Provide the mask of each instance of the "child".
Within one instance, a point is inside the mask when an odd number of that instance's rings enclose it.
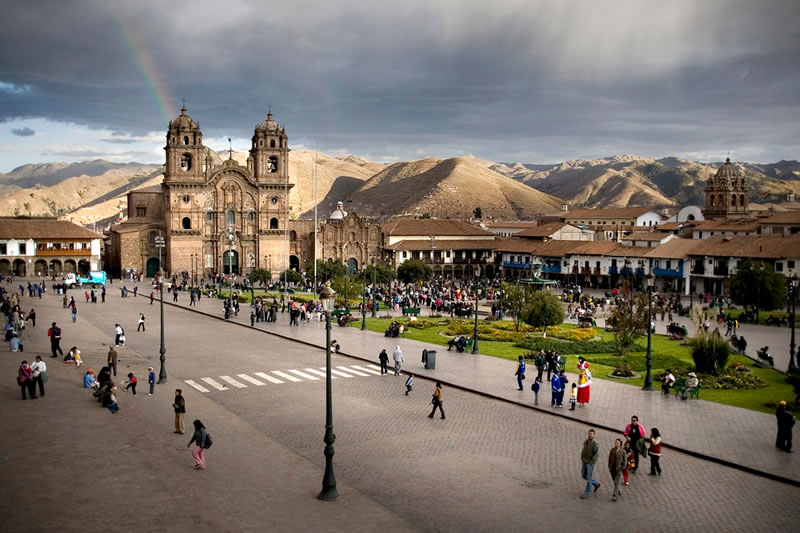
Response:
[[[147,395],[152,395],[154,392],[154,387],[156,380],[156,376],[153,367],[148,367],[149,375],[148,373],[149,394]]]
[[[575,410],[576,406],[577,398],[577,384],[573,382],[570,397],[570,410]]]
[[[111,387],[109,402],[108,406],[107,406],[112,414],[116,413],[119,409],[119,405],[116,398],[115,394],[117,387],[113,386],[115,387]]]
[[[629,484],[629,475],[631,468],[635,467],[635,460],[633,451],[630,446],[630,440],[626,439],[626,441],[623,446],[627,457],[626,464],[625,468],[623,472],[624,484],[627,485]]]
[[[413,388],[413,375],[408,373],[408,377],[405,384],[407,389],[405,393],[405,395],[409,395],[409,392],[411,392]]]
[[[128,377],[128,381],[126,386],[124,390],[126,391],[127,393],[128,389],[132,389],[134,397],[136,394],[136,389],[137,379],[134,375],[133,373],[129,373],[127,377]]]
[[[538,405],[538,395],[540,388],[540,386],[539,381],[535,380],[534,381],[531,388],[534,393],[535,399],[535,401],[534,405]]]

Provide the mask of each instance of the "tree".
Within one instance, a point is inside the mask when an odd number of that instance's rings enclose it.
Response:
[[[337,293],[336,296],[337,303],[343,303],[347,308],[348,304],[345,300],[345,298],[349,301],[356,299],[360,302],[362,298],[362,293],[364,288],[360,280],[354,276],[348,276],[343,274],[334,278],[331,284],[331,288]]]
[[[476,219],[481,219],[482,217],[482,211],[481,207],[476,207],[473,212],[475,220]]]
[[[784,275],[775,273],[771,265],[760,261],[754,261],[748,259],[738,264],[737,272],[731,279],[731,298],[738,305],[746,305],[758,309],[771,310],[781,307],[785,302],[786,279]]]
[[[397,270],[397,278],[406,283],[411,283],[422,282],[430,280],[432,276],[432,268],[420,260],[414,259],[408,259],[399,266]]]
[[[525,306],[526,302],[527,291],[525,287],[518,286],[520,285],[503,282],[502,285],[503,293],[503,297],[499,304],[502,309],[512,317],[516,331],[519,332],[519,327],[522,320],[522,311]]]
[[[292,269],[287,269],[280,275],[280,281],[284,281],[287,283],[297,283],[301,282],[303,278],[300,273]]]
[[[546,332],[546,327],[558,325],[564,321],[564,310],[560,300],[551,293],[543,291],[534,291],[529,294],[524,307],[521,313],[523,321],[534,328],[543,328]]]
[[[259,282],[261,283],[261,288],[265,287],[266,284],[270,282],[272,278],[271,271],[267,269],[257,268],[252,271],[251,277],[251,281],[254,285]]]
[[[637,297],[632,295],[630,300],[626,301],[621,301],[612,311],[611,317],[606,322],[611,325],[614,337],[615,350],[615,354],[619,356],[624,356],[634,344],[637,338],[647,333],[648,324],[647,307],[647,298],[646,294],[641,294]]]
[[[321,281],[331,280],[339,276],[344,276],[347,271],[346,265],[340,260],[329,262],[330,261],[317,260],[317,279]],[[310,272],[313,277],[313,266]]]
[[[372,284],[373,276],[373,270],[375,275],[375,282],[380,285],[383,284],[389,285],[395,278],[395,270],[389,265],[380,264],[376,265],[372,265],[370,264],[365,267],[359,275],[360,279],[370,285]]]

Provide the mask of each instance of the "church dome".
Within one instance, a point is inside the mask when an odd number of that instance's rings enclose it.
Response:
[[[337,204],[337,208],[329,215],[328,220],[343,220],[347,216],[347,212],[343,210],[343,202],[339,201]]]
[[[268,113],[267,120],[264,121],[256,127],[256,131],[260,131],[277,132],[280,128],[279,126],[273,119],[272,113]]]
[[[735,165],[731,163],[730,158],[726,158],[725,163],[719,168],[715,174],[715,178],[739,179],[741,176],[738,170]]]
[[[185,107],[182,107],[180,116],[170,122],[170,127],[193,129],[199,128],[199,124],[195,121],[188,115]]]

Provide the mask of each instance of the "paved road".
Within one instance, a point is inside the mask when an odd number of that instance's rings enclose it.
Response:
[[[123,409],[117,416],[98,408],[76,384],[81,371],[55,364],[47,398],[22,403],[9,379],[0,384],[0,412],[9,430],[3,446],[1,508],[10,529],[52,529],[57,519],[64,530],[85,530],[87,517],[110,530],[130,530],[134,524],[156,530],[241,530],[246,531],[316,529],[334,530],[521,531],[550,527],[581,527],[589,512],[594,528],[630,531],[723,531],[764,528],[764,518],[769,516],[769,530],[793,531],[798,489],[668,450],[663,460],[665,474],[657,479],[638,473],[618,503],[611,504],[608,476],[601,457],[598,478],[604,485],[593,499],[581,501],[578,456],[586,425],[448,387],[445,392],[446,421],[427,419],[431,384],[421,379],[410,397],[403,395],[403,377],[375,375],[352,367],[370,368],[368,363],[334,355],[334,365],[348,368],[334,382],[336,449],[335,464],[342,497],[334,504],[315,501],[323,467],[324,383],[289,372],[324,367],[324,352],[258,331],[166,306],[169,385],[157,387],[156,396],[121,397]],[[42,326],[56,316],[64,325],[65,345],[79,339],[89,365],[101,364],[116,321],[124,323],[130,343],[121,352],[123,369],[144,378],[144,368],[158,358],[157,308],[143,299],[121,299],[111,291],[108,304],[82,305],[75,326],[55,298],[35,302],[41,329],[29,337],[30,350],[47,348]],[[215,436],[215,446],[209,453],[209,471],[194,472],[184,438],[171,434],[170,391],[181,382],[185,386],[190,418],[200,416]],[[362,339],[342,342],[346,351],[359,345],[376,354],[383,337],[346,330]],[[294,336],[309,335],[322,345],[325,330],[316,322],[295,329]],[[0,366],[5,375],[13,375],[19,355],[0,352]],[[135,333],[135,320],[141,310],[148,316],[148,332]],[[598,434],[604,456],[616,435],[602,430]],[[207,384],[207,394],[185,384],[183,379]],[[212,388],[203,377],[225,384],[226,391]],[[419,352],[408,349],[410,368]],[[74,484],[75,479],[96,479],[96,483]],[[258,386],[238,375],[243,374],[264,384]],[[301,378],[296,383],[275,372]],[[258,374],[281,379],[279,385]],[[246,386],[236,387],[221,375]]]

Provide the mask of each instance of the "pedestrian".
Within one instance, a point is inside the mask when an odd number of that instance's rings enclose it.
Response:
[[[141,330],[142,331],[146,331],[145,324],[145,318],[144,314],[140,312],[138,319],[138,321],[137,332]]]
[[[561,381],[559,375],[556,373],[552,374],[551,383],[551,407],[559,407],[559,393],[561,385]]]
[[[634,457],[634,461],[630,470],[634,473],[637,471],[640,461],[640,455],[646,456],[646,453],[641,453],[644,448],[644,440],[640,446],[639,441],[645,438],[645,431],[644,426],[639,423],[638,416],[634,415],[631,419],[631,423],[626,426],[623,433],[630,442],[630,446],[633,451]]]
[[[119,346],[123,334],[123,330],[120,324],[116,322],[115,327],[115,346]]]
[[[593,479],[593,473],[594,467],[599,457],[599,445],[595,439],[595,429],[588,429],[588,438],[584,441],[581,454],[582,468],[582,477],[586,482],[586,487],[584,492],[581,496],[581,500],[588,498],[592,491],[596,492],[601,484]]]
[[[63,356],[63,352],[60,346],[61,336],[61,329],[57,326],[56,322],[53,322],[50,329],[48,331],[48,335],[50,338],[52,357],[54,358],[59,357],[56,355],[57,351],[59,355]]]
[[[104,285],[101,291],[101,297],[102,303],[105,303],[106,295],[106,289]],[[110,282],[110,277],[109,280]]]
[[[184,398],[182,396],[182,389],[175,389],[175,398],[172,405],[175,413],[175,429],[174,433],[180,434],[184,434],[185,429],[184,424],[184,415],[186,411],[185,402]]]
[[[250,317],[251,327],[254,327],[254,325],[256,317],[255,310],[251,310]]]
[[[76,322],[77,314],[77,305],[72,305],[71,308],[72,323]]]
[[[402,363],[404,360],[403,353],[400,349],[400,345],[396,345],[396,347],[393,353],[394,367],[394,371],[395,375],[399,375],[401,371]]]
[[[178,292],[177,287],[173,287],[173,291],[172,289],[173,295],[173,302],[177,303],[178,299]]]
[[[545,362],[545,358],[543,350],[540,350],[538,354],[536,355],[535,360],[535,365],[537,369],[537,374],[536,381],[540,383],[542,382],[542,378]]]
[[[35,362],[31,365],[33,384],[31,388],[34,389],[38,383],[39,396],[44,397],[45,395],[44,383],[49,379],[46,373],[47,367],[41,356],[37,355],[35,358]]]
[[[612,497],[612,501],[617,501],[618,496],[621,495],[620,478],[625,468],[627,461],[627,455],[623,447],[622,439],[617,438],[613,447],[610,451],[608,459],[608,465],[614,487]]]
[[[578,392],[578,388],[577,384],[573,383],[572,385],[570,397],[569,401],[570,403],[570,409],[568,409],[572,411],[576,410],[577,396]]]
[[[795,422],[793,415],[786,401],[780,401],[776,413],[777,424],[778,428],[776,442],[776,448],[788,453],[792,453],[791,449],[792,445],[792,429]]]
[[[405,395],[409,395],[413,388],[413,374],[408,374],[408,377],[405,384],[406,386],[406,390]]]
[[[193,424],[195,429],[191,439],[187,445],[188,448],[194,443],[198,444],[192,452],[192,454],[196,462],[195,469],[202,470],[206,469],[206,465],[205,461],[204,452],[208,444],[207,442],[208,438],[206,428],[200,420],[194,420]]]
[[[623,473],[624,484],[627,485],[629,484],[629,474],[632,466],[635,466],[633,450],[631,448],[630,443],[627,438],[623,446],[626,456],[626,464]]]
[[[138,295],[138,286],[134,286],[133,293],[134,293],[134,297],[137,297]]]
[[[384,375],[388,373],[388,354],[384,348],[379,355],[380,366],[381,370],[381,375]]]
[[[154,293],[155,292],[151,291],[150,296],[150,305],[153,305],[154,297]]]
[[[540,388],[540,386],[539,381],[535,380],[534,381],[531,388],[534,393],[534,397],[535,401],[534,405],[538,405],[538,395]]]
[[[28,314],[28,319],[31,323],[32,327],[35,328],[36,324],[36,314],[34,309],[32,308],[30,312]]]
[[[671,370],[672,369],[666,369],[665,375],[663,379],[661,387],[663,395],[668,396],[670,391],[676,380]]]
[[[136,386],[138,381],[134,374],[130,373],[127,375],[128,379],[127,384],[124,390],[126,392],[130,389],[131,389],[134,396],[136,395]]]
[[[662,441],[659,430],[656,428],[652,428],[648,439],[649,445],[648,453],[650,457],[651,466],[649,476],[661,475],[660,461],[662,446]]]
[[[117,387],[112,385],[109,390],[109,396],[107,401],[107,405],[106,405],[111,413],[114,414],[120,409],[119,404],[116,395]]]
[[[23,360],[19,366],[17,380],[20,387],[23,400],[27,400],[26,393],[29,393],[31,399],[36,399],[35,390],[32,377],[32,370],[27,361]]]
[[[156,381],[156,375],[154,371],[153,367],[148,367],[148,374],[149,394],[147,395],[153,395]]]
[[[436,411],[437,407],[440,411],[441,415],[441,419],[445,419],[445,414],[443,408],[443,391],[442,386],[440,382],[436,382],[435,392],[432,395],[432,402],[433,407],[431,413],[427,416],[432,419]]]
[[[116,376],[117,374],[117,365],[118,355],[116,351],[113,346],[110,346],[107,358],[107,365],[110,370],[113,371],[113,375]]]
[[[525,378],[525,371],[526,367],[523,356],[521,354],[518,358],[518,365],[515,373],[516,379],[517,377],[518,389],[520,391],[524,391],[522,383]]]

